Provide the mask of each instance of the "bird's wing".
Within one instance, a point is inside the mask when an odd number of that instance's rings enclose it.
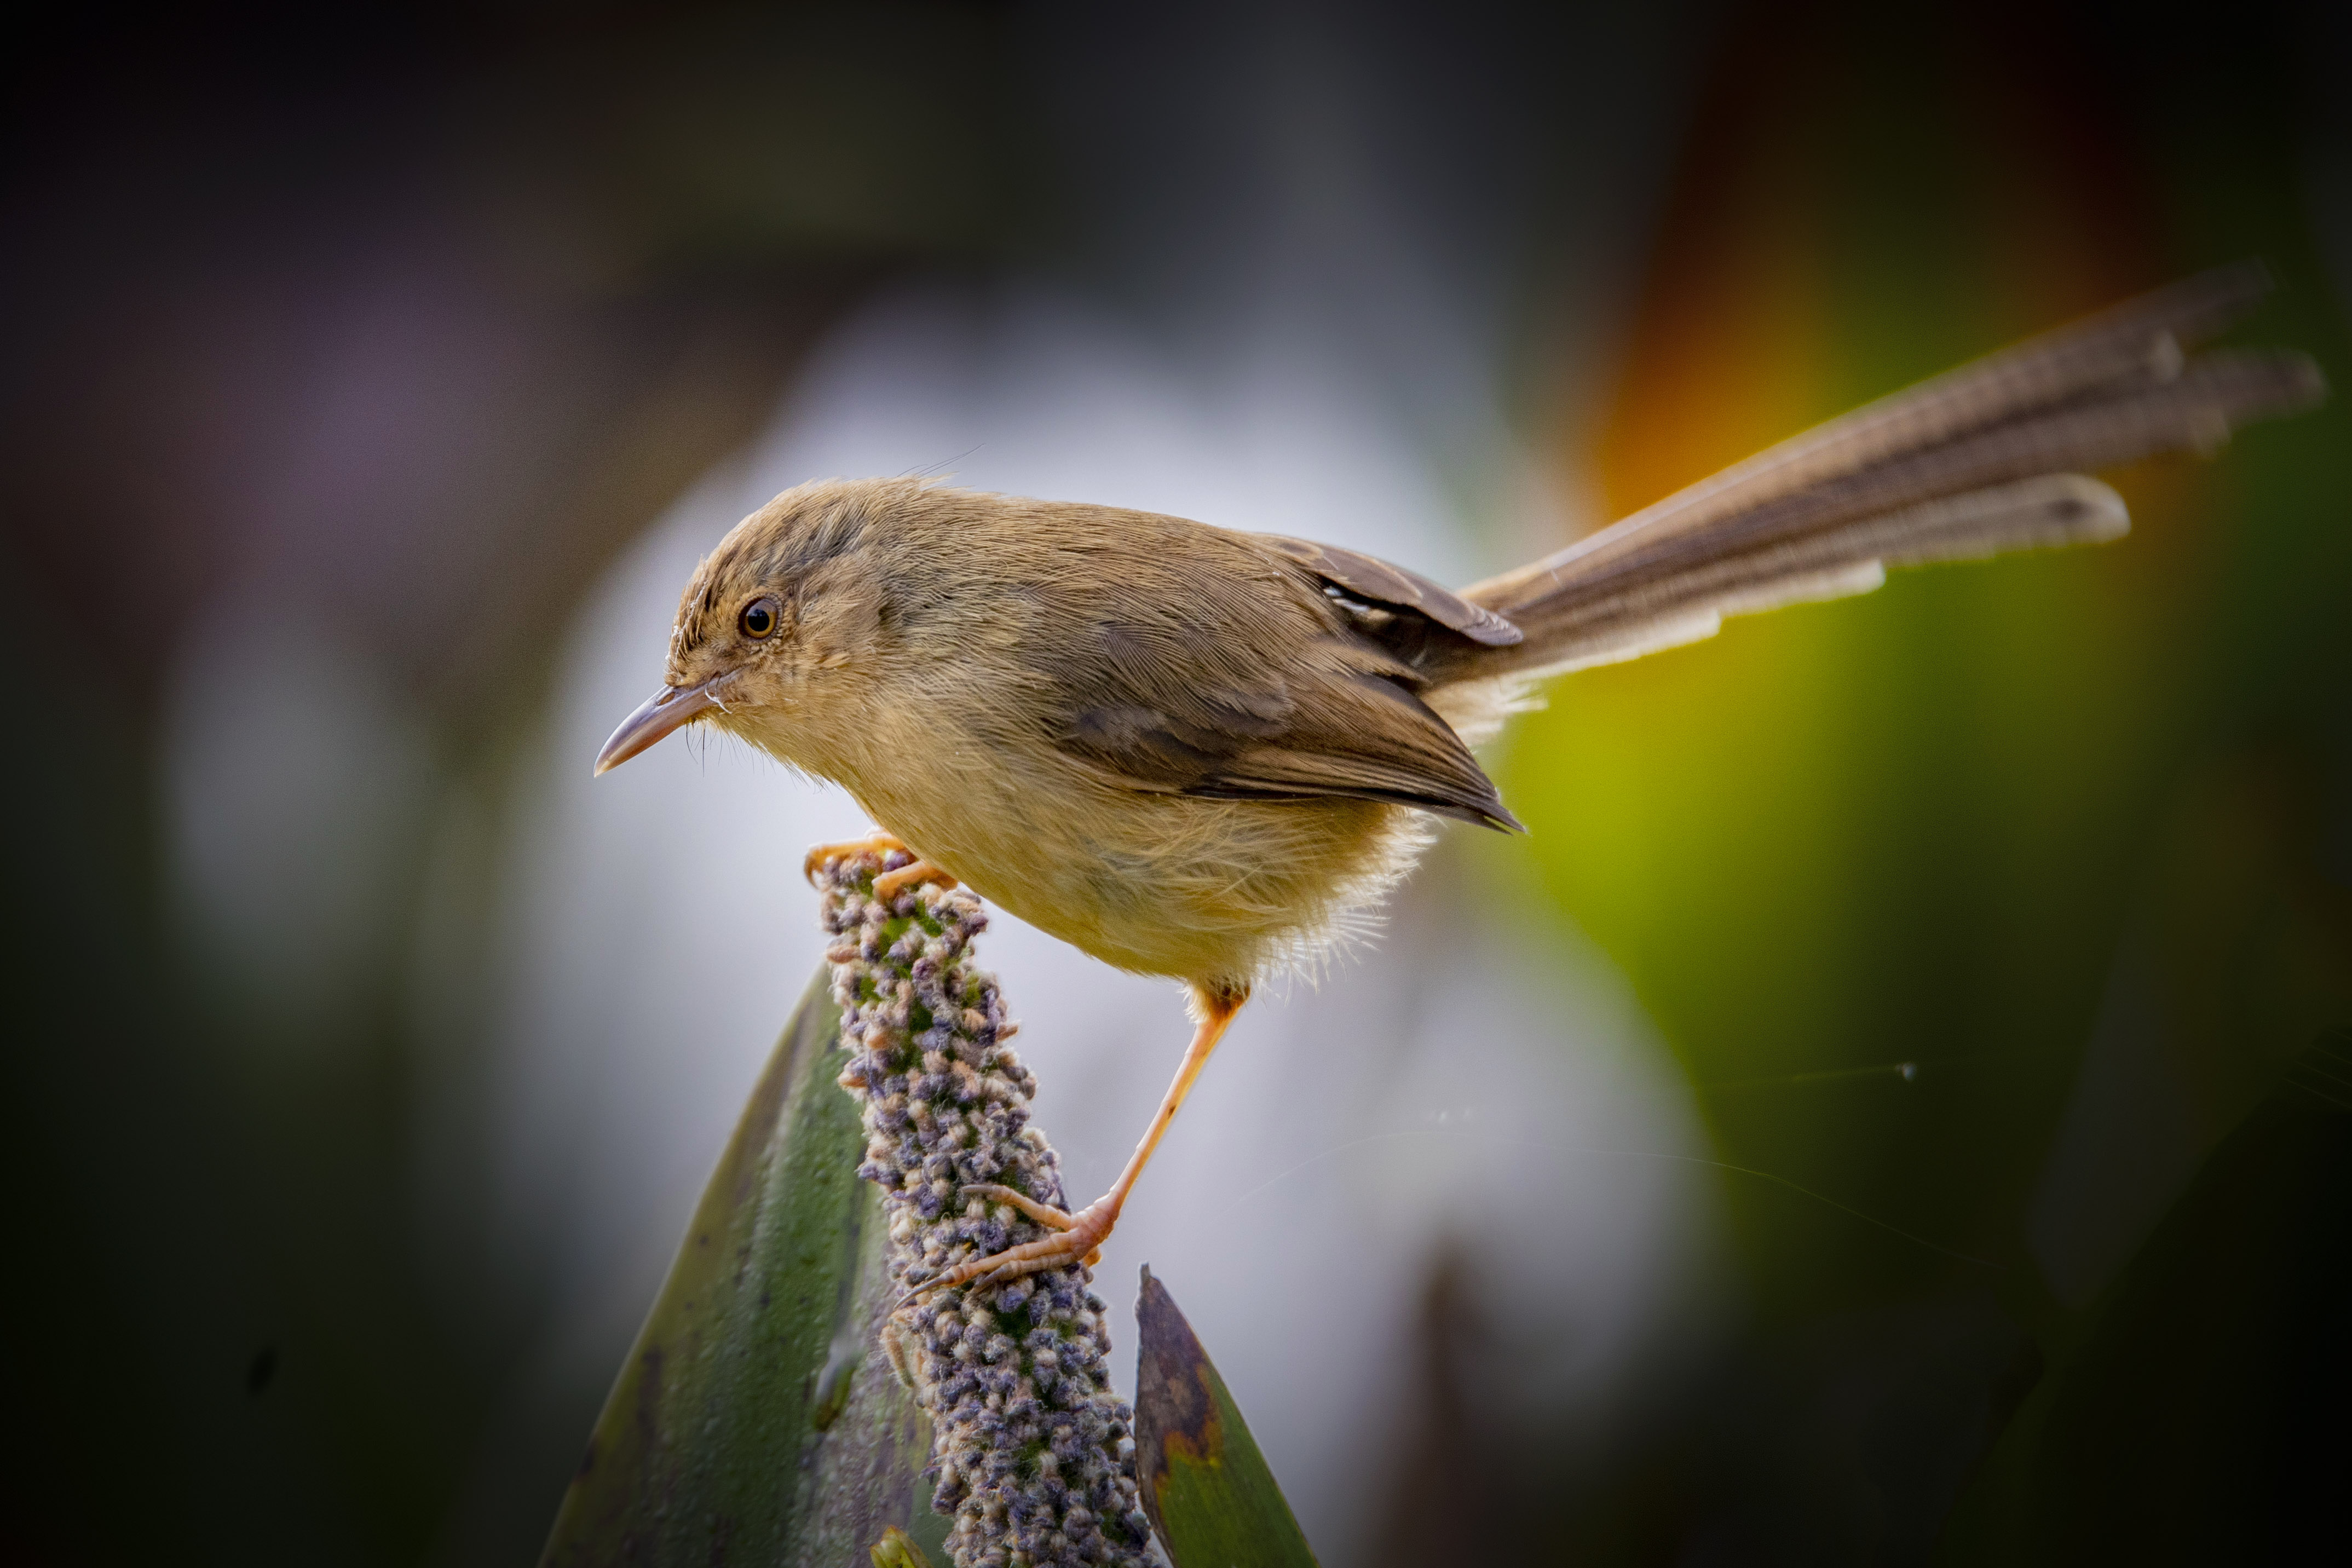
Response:
[[[1285,536],[1260,534],[1255,539],[1305,567],[1334,591],[1397,611],[1411,612],[1487,647],[1509,646],[1520,642],[1522,634],[1510,621],[1488,608],[1469,602],[1430,579],[1390,563],[1357,552]]]
[[[1054,740],[1065,753],[1124,787],[1213,798],[1279,800],[1339,796],[1396,803],[1501,828],[1518,826],[1464,742],[1418,697],[1418,674],[1391,652],[1356,631],[1348,608],[1323,597],[1317,571],[1265,552],[1266,542],[1256,542],[1208,584],[1160,580],[1171,570],[1144,567],[1114,595],[1071,617],[1036,672],[1055,688],[1048,710],[1059,716]]]

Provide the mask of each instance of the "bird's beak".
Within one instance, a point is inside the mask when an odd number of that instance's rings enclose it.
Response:
[[[594,773],[599,775],[645,751],[702,713],[720,705],[712,689],[727,677],[720,676],[689,688],[664,687],[627,716],[609,737],[595,760]]]

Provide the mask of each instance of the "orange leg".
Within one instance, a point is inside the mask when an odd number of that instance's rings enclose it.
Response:
[[[1245,990],[1216,992],[1195,984],[1192,994],[1198,1025],[1172,1081],[1138,1147],[1108,1192],[1075,1215],[1053,1207],[1007,1187],[992,1184],[968,1184],[961,1191],[1011,1206],[1057,1234],[992,1255],[968,1260],[915,1287],[898,1304],[903,1307],[933,1291],[972,1283],[995,1284],[1075,1262],[1095,1264],[1127,1198],[1218,1042],[1248,996]]]

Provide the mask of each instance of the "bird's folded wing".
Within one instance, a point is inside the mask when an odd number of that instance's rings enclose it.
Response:
[[[1411,690],[1412,672],[1380,649],[1341,633],[1260,640],[1255,647],[1237,648],[1228,640],[1213,648],[1156,650],[1160,657],[1136,657],[1139,645],[1181,633],[1165,625],[1103,625],[1058,648],[1047,675],[1058,688],[1051,710],[1065,716],[1054,739],[1064,752],[1100,777],[1129,789],[1212,798],[1271,800],[1347,797],[1400,804],[1497,827],[1517,827],[1491,782],[1457,735]]]
[[[1286,536],[1261,534],[1253,537],[1302,565],[1338,593],[1397,611],[1412,613],[1484,646],[1509,646],[1521,640],[1521,633],[1507,619],[1481,605],[1471,603],[1432,580],[1397,565],[1358,552]]]

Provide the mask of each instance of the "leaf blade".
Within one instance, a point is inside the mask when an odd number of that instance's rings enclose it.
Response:
[[[1137,1466],[1145,1508],[1177,1568],[1317,1568],[1312,1550],[1222,1379],[1166,1289],[1145,1268],[1137,1309],[1139,1342],[1136,1415]]]
[[[541,1561],[543,1568],[679,1563],[833,1564],[859,1558],[894,1525],[935,1552],[945,1532],[919,1475],[929,1455],[930,1429],[875,1343],[890,1300],[879,1192],[855,1175],[865,1141],[855,1103],[832,1081],[842,1067],[837,1016],[821,972],[782,1034],[709,1183],[669,1273],[622,1369],[561,1507]]]

